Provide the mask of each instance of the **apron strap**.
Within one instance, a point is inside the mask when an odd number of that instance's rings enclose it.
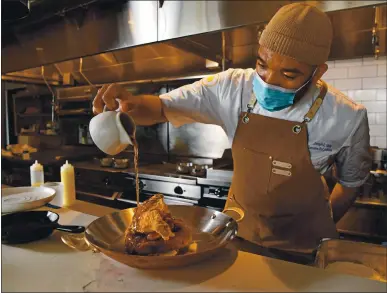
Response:
[[[312,120],[316,114],[322,104],[327,92],[327,84],[322,80],[320,80],[321,87],[320,92],[318,96],[307,113],[304,117],[303,123],[306,123],[312,121]],[[245,114],[242,119],[243,123],[248,123],[249,121],[248,114],[252,113],[251,112],[254,108],[257,102],[257,100],[254,94],[255,93],[252,93],[251,98],[248,104],[247,105],[247,110]]]
[[[247,105],[247,110],[243,117],[242,116],[242,121],[245,125],[246,124],[249,122],[249,118],[248,116],[254,108],[257,102],[257,100],[254,94],[255,93],[252,93],[251,98],[248,104]]]
[[[247,105],[247,112],[250,113],[252,113],[250,112],[254,109],[257,102],[257,99],[253,93],[251,97],[251,98],[248,104]]]
[[[307,113],[304,117],[304,122],[308,122],[312,121],[323,102],[324,99],[327,92],[327,85],[324,81],[320,80],[321,86],[320,92],[317,98]]]

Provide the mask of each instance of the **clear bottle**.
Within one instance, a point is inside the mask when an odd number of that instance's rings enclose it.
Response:
[[[42,185],[44,182],[44,173],[43,166],[40,164],[39,164],[37,160],[36,160],[34,164],[30,166],[30,172],[31,182],[31,186],[35,187],[38,186]]]
[[[61,181],[63,185],[63,206],[67,207],[72,205],[75,201],[76,200],[75,183],[74,167],[66,161],[66,162],[61,168]]]

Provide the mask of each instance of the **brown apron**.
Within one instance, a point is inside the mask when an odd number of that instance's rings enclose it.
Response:
[[[253,93],[247,111],[241,114],[232,147],[234,166],[234,174],[225,209],[237,210],[243,218],[239,223],[238,236],[260,245],[271,248],[308,253],[312,252],[318,245],[322,238],[337,238],[338,234],[331,215],[327,193],[320,174],[315,170],[311,161],[308,147],[307,124],[312,120],[322,103],[327,90],[326,84],[322,81],[321,92],[306,115],[302,123],[273,118],[251,113],[256,103],[256,98]]]

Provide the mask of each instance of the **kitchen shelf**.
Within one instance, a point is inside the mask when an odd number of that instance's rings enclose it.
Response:
[[[51,134],[35,133],[21,133],[23,132],[19,133],[19,135],[24,136],[52,136],[50,137],[55,136],[59,136],[59,134]]]
[[[53,115],[50,113],[38,113],[22,114],[18,113],[18,115],[17,113],[18,117],[50,117]]]
[[[72,102],[83,101],[91,101],[93,100],[93,96],[91,95],[87,95],[83,96],[79,96],[65,97],[59,98],[57,99],[58,103]]]
[[[371,199],[367,200],[359,199],[355,201],[356,206],[357,205],[364,206],[368,206],[383,207],[387,208],[387,202],[386,202],[379,200],[375,199],[373,200]]]
[[[60,116],[92,116],[92,111],[88,109],[79,109],[75,110],[61,110],[57,111],[57,115]]]
[[[338,229],[338,231],[340,234],[357,237],[360,237],[368,239],[372,239],[378,241],[387,241],[387,235],[383,235],[373,234],[356,231],[352,231],[348,230]]]

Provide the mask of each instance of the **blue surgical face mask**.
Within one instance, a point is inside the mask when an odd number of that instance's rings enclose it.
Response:
[[[253,90],[258,102],[260,106],[267,110],[272,112],[281,110],[289,107],[294,104],[294,100],[297,92],[307,85],[314,75],[314,74],[298,89],[287,89],[277,86],[271,85],[267,83],[261,78],[256,71],[254,75],[253,86]]]

